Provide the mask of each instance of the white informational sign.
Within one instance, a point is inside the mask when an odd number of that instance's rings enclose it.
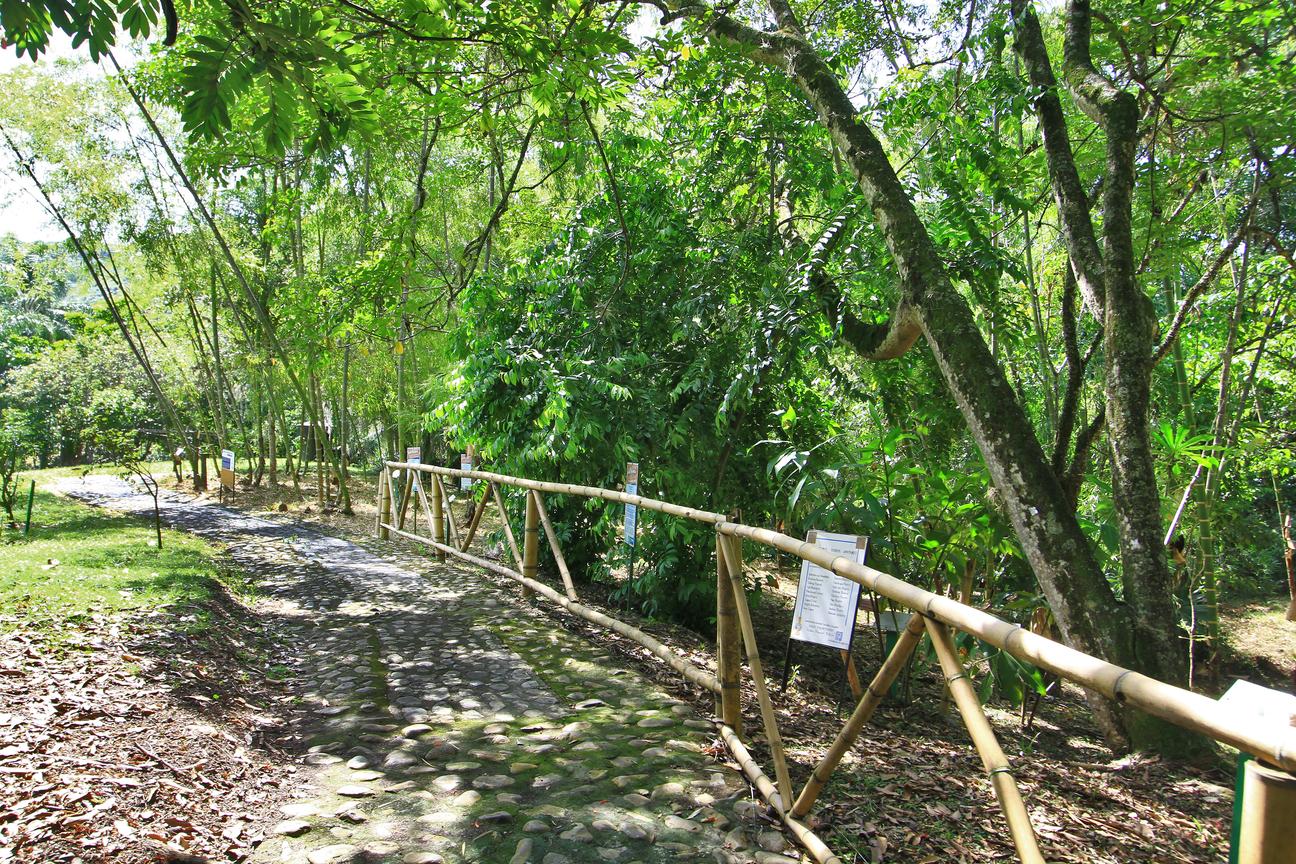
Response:
[[[624,533],[624,542],[633,547],[635,543],[637,524],[637,505],[626,503],[625,508]],[[637,463],[627,463],[626,480],[626,493],[637,496],[638,476],[639,467]]]
[[[461,454],[461,470],[468,471],[472,470],[472,458],[470,454],[466,453]],[[460,477],[460,486],[461,490],[469,490],[473,481],[468,477]]]
[[[235,453],[231,450],[223,449],[221,452],[221,470],[233,471],[235,468]]]
[[[1235,715],[1260,729],[1268,731],[1289,728],[1296,713],[1296,696],[1268,688],[1243,680],[1237,680],[1219,700],[1222,705],[1227,705]]]
[[[406,447],[406,462],[410,464],[420,464],[421,456],[421,447]]]
[[[843,650],[850,650],[857,612],[860,585],[826,570],[808,561],[803,561],[794,610],[791,639]],[[821,548],[863,564],[867,555],[867,539],[855,536],[811,531],[806,540]]]

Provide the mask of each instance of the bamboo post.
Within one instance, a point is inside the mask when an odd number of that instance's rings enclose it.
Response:
[[[392,524],[395,514],[399,508],[397,482],[394,470],[389,469],[389,473],[387,487],[388,495],[387,524]]]
[[[432,489],[432,522],[431,537],[435,543],[444,544],[446,528],[445,523],[445,510],[443,489],[439,479],[434,477],[434,481],[431,485]],[[446,553],[437,548],[436,553],[436,559],[438,563],[444,563],[446,559]]]
[[[446,512],[448,516],[447,522],[451,538],[457,547],[460,543],[460,536],[457,524],[452,509],[449,505],[450,497],[448,490],[445,489],[442,478],[436,478],[438,484],[442,486],[442,491]]]
[[[725,541],[721,535],[716,534],[717,581],[717,671],[721,686],[721,692],[717,697],[716,713],[737,735],[741,729],[741,693],[740,689],[741,661],[739,651],[741,637],[733,586],[729,579],[722,545]]]
[[[465,536],[460,547],[460,551],[466,551],[474,538],[487,505],[487,501],[491,494],[491,488],[494,484],[488,481],[483,490],[482,496],[480,501],[474,512]]]
[[[536,580],[538,573],[538,545],[539,523],[539,509],[537,505],[537,493],[533,490],[528,490],[526,496],[524,535],[523,562],[522,573],[525,579]],[[522,595],[524,600],[530,597],[534,592],[530,587],[524,585]]]
[[[947,626],[935,620],[929,620],[926,625],[932,638],[945,677],[971,737],[987,771],[1008,824],[1014,845],[1023,864],[1044,864],[1030,819],[1007,758],[1000,747],[978,697],[958,658],[956,649]]]
[[[388,487],[390,486],[390,470],[385,465],[379,475],[377,518],[376,533],[381,540],[389,540],[389,530],[384,526],[390,522],[391,500]]]
[[[782,803],[791,800],[791,785],[783,749],[764,674],[749,609],[746,602],[745,587],[742,581],[741,540],[735,537],[722,539],[721,545],[725,558],[748,658],[749,669],[756,688],[767,741],[770,747]],[[784,812],[780,806],[780,813]]]
[[[559,543],[540,493],[533,490],[531,494],[535,501],[541,523],[545,531],[548,541],[561,575],[568,598],[574,601],[578,599],[569,569],[561,550]]]
[[[1296,842],[1296,777],[1255,760],[1247,762],[1244,769],[1241,822],[1238,838],[1237,864],[1290,864]]]
[[[504,501],[498,485],[492,483],[493,494],[500,514],[502,526],[514,558],[520,572],[524,571],[523,558],[513,534]]]
[[[795,803],[789,815],[794,818],[801,818],[807,814],[843,756],[850,748],[881,702],[917,644],[924,630],[925,621],[920,615],[914,615],[869,686],[863,697],[827,752],[817,765]]]

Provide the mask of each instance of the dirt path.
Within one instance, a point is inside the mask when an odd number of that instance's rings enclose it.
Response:
[[[714,757],[709,699],[693,704],[670,697],[645,678],[468,571],[410,556],[382,558],[356,544],[165,493],[163,520],[226,546],[235,563],[257,576],[266,607],[286,622],[283,632],[296,652],[293,686],[312,718],[302,730],[305,767],[294,776],[293,799],[248,860],[286,864],[352,862],[494,862],[554,864],[714,859],[724,863],[786,864],[784,839],[754,806],[746,782]],[[152,501],[116,478],[93,476],[61,481],[60,492],[131,513],[152,509]]]

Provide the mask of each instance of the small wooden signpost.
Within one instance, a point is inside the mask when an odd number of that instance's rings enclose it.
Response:
[[[231,503],[234,499],[235,483],[234,471],[235,461],[235,454],[233,450],[222,449],[221,454],[220,479],[220,486],[219,501],[223,503],[225,490],[228,489]]]
[[[841,651],[844,667],[842,686],[843,697],[847,678],[852,667],[850,655],[858,609],[860,584],[836,575],[807,560],[803,560],[794,609],[792,627],[785,655],[783,686],[786,690],[794,641],[816,644]],[[811,531],[807,535],[807,542],[853,560],[864,565],[868,552],[868,537]]]

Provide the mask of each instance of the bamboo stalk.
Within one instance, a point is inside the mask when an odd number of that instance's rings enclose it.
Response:
[[[492,482],[492,489],[500,515],[502,525],[511,550],[518,567],[519,572],[523,570],[523,558],[513,534],[504,501],[498,485]]]
[[[562,594],[541,582],[527,579],[518,572],[507,568],[495,562],[461,551],[456,548],[401,531],[392,526],[386,526],[392,531],[405,538],[434,548],[493,572],[515,580],[556,603],[571,613],[607,628],[638,643],[698,687],[713,693],[720,692],[720,684],[714,676],[685,661],[656,639],[625,623],[568,599]]]
[[[469,548],[479,526],[480,521],[483,515],[494,484],[492,483],[487,483],[483,490],[482,498],[474,511],[469,527],[463,541],[460,545],[460,549],[465,551]]]
[[[827,752],[816,766],[790,812],[790,816],[800,818],[807,815],[841,759],[850,748],[871,717],[909,658],[924,630],[925,622],[921,615],[913,615],[861,700]]]
[[[746,774],[769,804],[784,813],[783,820],[797,839],[806,848],[819,864],[845,864],[806,825],[782,810],[782,802],[774,785],[761,770],[733,729],[723,724],[720,728],[720,735]]]
[[[736,730],[741,730],[741,694],[740,687],[741,669],[740,648],[741,640],[736,603],[721,544],[726,541],[717,533],[716,538],[717,577],[717,670],[722,689],[718,697],[717,713],[726,725]]]
[[[562,552],[545,506],[539,492],[532,490],[531,494],[535,501],[542,524],[565,586],[566,592],[569,599],[574,601],[578,599],[569,569]]]
[[[742,570],[740,552],[735,546],[741,541],[735,539],[722,538],[720,544],[725,557],[747,654],[749,668],[757,693],[767,740],[770,747],[780,794],[780,801],[791,801],[791,785],[776,718],[768,692],[750,613],[746,600],[745,587],[742,582]],[[778,810],[783,813],[781,802]]]
[[[927,625],[945,677],[968,731],[988,773],[1009,827],[1015,847],[1023,864],[1044,864],[1044,860],[1038,848],[1035,833],[1006,756],[999,745],[977,695],[960,662],[949,629],[942,623],[931,621]]]

